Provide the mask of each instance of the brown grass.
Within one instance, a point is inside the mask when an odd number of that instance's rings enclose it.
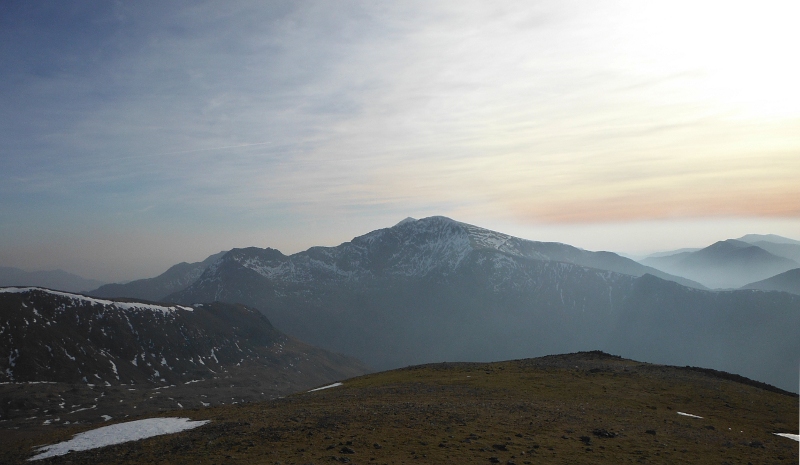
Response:
[[[650,463],[739,464],[798,463],[798,443],[771,433],[798,431],[798,397],[775,392],[698,371],[640,363],[595,353],[583,353],[526,360],[483,364],[438,364],[402,369],[350,379],[344,386],[296,395],[274,401],[173,412],[194,419],[212,419],[212,423],[192,431],[45,460],[38,463],[200,463],[319,464],[516,463]],[[27,438],[1,449],[0,462],[14,463],[30,456],[30,446],[68,438],[76,431],[62,431],[35,438]],[[700,419],[677,415],[681,411],[705,417]]]

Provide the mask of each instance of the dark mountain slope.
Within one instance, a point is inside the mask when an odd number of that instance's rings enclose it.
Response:
[[[711,292],[694,290],[650,276],[637,279],[631,291],[627,296],[606,348],[626,356],[634,354],[644,360],[660,363],[704,366],[736,373],[797,392],[798,367],[797,362],[800,357],[800,338],[796,337],[800,326],[800,296],[783,293],[744,291]]]
[[[749,284],[742,287],[742,289],[751,289],[767,291],[780,291],[800,295],[800,268],[796,268],[764,280]]]
[[[8,267],[0,267],[0,286],[35,286],[61,290],[68,292],[79,292],[88,290],[104,284],[102,281],[84,278],[80,276],[60,270],[28,272],[20,269]]]
[[[745,242],[730,239],[718,242],[696,252],[687,252],[670,256],[646,258],[641,262],[666,272],[680,275],[699,282],[711,288],[738,288],[748,283],[763,279],[800,266],[796,261],[774,255],[759,247]]]
[[[571,347],[592,348],[603,342],[602,335],[622,297],[633,281],[632,277],[563,263],[516,258],[487,250],[474,250],[461,260],[457,269],[425,276],[381,276],[349,281],[313,279],[303,282],[269,280],[250,268],[241,266],[233,253],[220,263],[214,280],[204,281],[208,287],[193,285],[191,299],[237,301],[262,309],[277,326],[294,335],[317,345],[361,357],[370,365],[383,368],[439,360],[490,360],[565,349]],[[276,257],[277,251],[241,251],[250,259],[260,255]],[[373,261],[374,270],[388,271]]]
[[[314,349],[282,334],[258,311],[243,306],[218,303],[195,305],[191,307],[158,305],[139,302],[115,302],[36,288],[1,288],[0,294],[0,352],[9,356],[0,359],[0,380],[4,382],[64,382],[71,383],[167,385],[212,378],[232,367],[244,365],[280,372],[293,366],[319,379],[337,379],[363,371],[363,367],[353,360]]]
[[[184,262],[170,267],[167,271],[156,277],[132,281],[124,284],[113,283],[104,285],[87,293],[93,296],[111,298],[128,298],[155,301],[159,301],[168,295],[184,289],[194,282],[205,270],[211,264],[223,256],[225,251],[210,256],[201,262],[191,263]]]

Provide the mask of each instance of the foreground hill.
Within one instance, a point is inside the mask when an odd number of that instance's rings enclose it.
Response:
[[[744,241],[730,239],[715,243],[708,247],[692,252],[682,252],[666,256],[645,258],[642,263],[666,272],[685,277],[701,283],[711,288],[738,288],[752,282],[764,279],[800,266],[795,260],[771,253],[760,247]],[[777,248],[793,247],[793,244],[773,244]]]
[[[7,267],[0,267],[0,286],[35,286],[60,290],[68,292],[80,292],[95,288],[105,283],[97,280],[88,279],[78,275],[66,272],[62,270],[38,271],[29,272],[17,268]]]
[[[588,252],[561,244],[526,241],[440,217],[404,221],[392,228],[376,231],[334,248],[317,247],[288,257],[273,249],[234,249],[212,264],[193,285],[167,299],[177,303],[213,301],[241,302],[263,311],[276,327],[313,344],[361,359],[378,370],[438,361],[489,361],[601,348],[632,357],[645,353],[662,363],[693,364],[736,372],[796,391],[800,341],[795,335],[800,327],[800,297],[747,292],[719,295],[715,293],[691,288],[644,273],[648,269],[614,254]],[[661,324],[672,315],[685,315],[687,307],[693,312],[684,320]],[[675,343],[686,339],[685,332],[707,336],[693,338],[686,344]],[[647,332],[631,334],[621,329],[633,326]]]
[[[170,267],[167,271],[156,277],[132,281],[124,284],[114,283],[104,285],[86,293],[92,296],[110,298],[128,298],[155,301],[159,301],[168,295],[183,290],[197,280],[207,267],[219,259],[226,252],[221,252],[210,256],[201,262],[191,263],[184,262]]]
[[[366,368],[356,360],[306,345],[277,331],[260,312],[240,305],[213,303],[185,307],[136,302],[111,301],[37,288],[0,288],[0,353],[9,355],[0,358],[0,413],[3,421],[16,421],[25,417],[37,424],[84,421],[101,421],[101,416],[119,417],[149,410],[257,399],[288,393],[367,372]],[[167,393],[171,401],[151,400],[157,390]],[[210,391],[200,399],[198,390]]]
[[[743,286],[743,289],[752,289],[768,291],[778,291],[787,292],[800,295],[800,268],[796,268],[764,280],[756,282]]]
[[[195,430],[48,459],[39,463],[206,463],[387,463],[563,464],[678,463],[707,464],[734,463],[797,463],[797,442],[772,433],[798,431],[797,396],[729,374],[707,370],[646,364],[594,352],[494,363],[451,363],[412,367],[350,379],[341,385],[268,402],[165,413],[212,422]],[[67,439],[82,428],[71,428],[19,438],[0,447],[0,461],[13,464],[33,455],[32,447]]]

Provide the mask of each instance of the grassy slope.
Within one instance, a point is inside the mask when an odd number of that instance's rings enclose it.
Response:
[[[643,463],[798,463],[797,442],[772,435],[773,432],[798,432],[798,398],[793,395],[771,391],[694,370],[640,363],[591,352],[516,361],[482,364],[439,364],[408,368],[354,378],[340,387],[292,396],[274,401],[173,412],[194,419],[212,419],[210,424],[188,432],[79,453],[37,463],[205,463],[393,463]],[[0,463],[13,463],[29,456],[31,446],[69,438],[76,430],[63,429],[39,436],[21,439],[0,449]],[[703,419],[679,416],[678,411],[700,415]]]

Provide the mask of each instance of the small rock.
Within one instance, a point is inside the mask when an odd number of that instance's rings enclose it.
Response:
[[[656,431],[651,429],[650,430],[646,430],[645,433],[648,434],[652,435],[656,435]]]
[[[355,452],[352,448],[345,446],[340,449],[340,453],[347,454],[355,454]]]

